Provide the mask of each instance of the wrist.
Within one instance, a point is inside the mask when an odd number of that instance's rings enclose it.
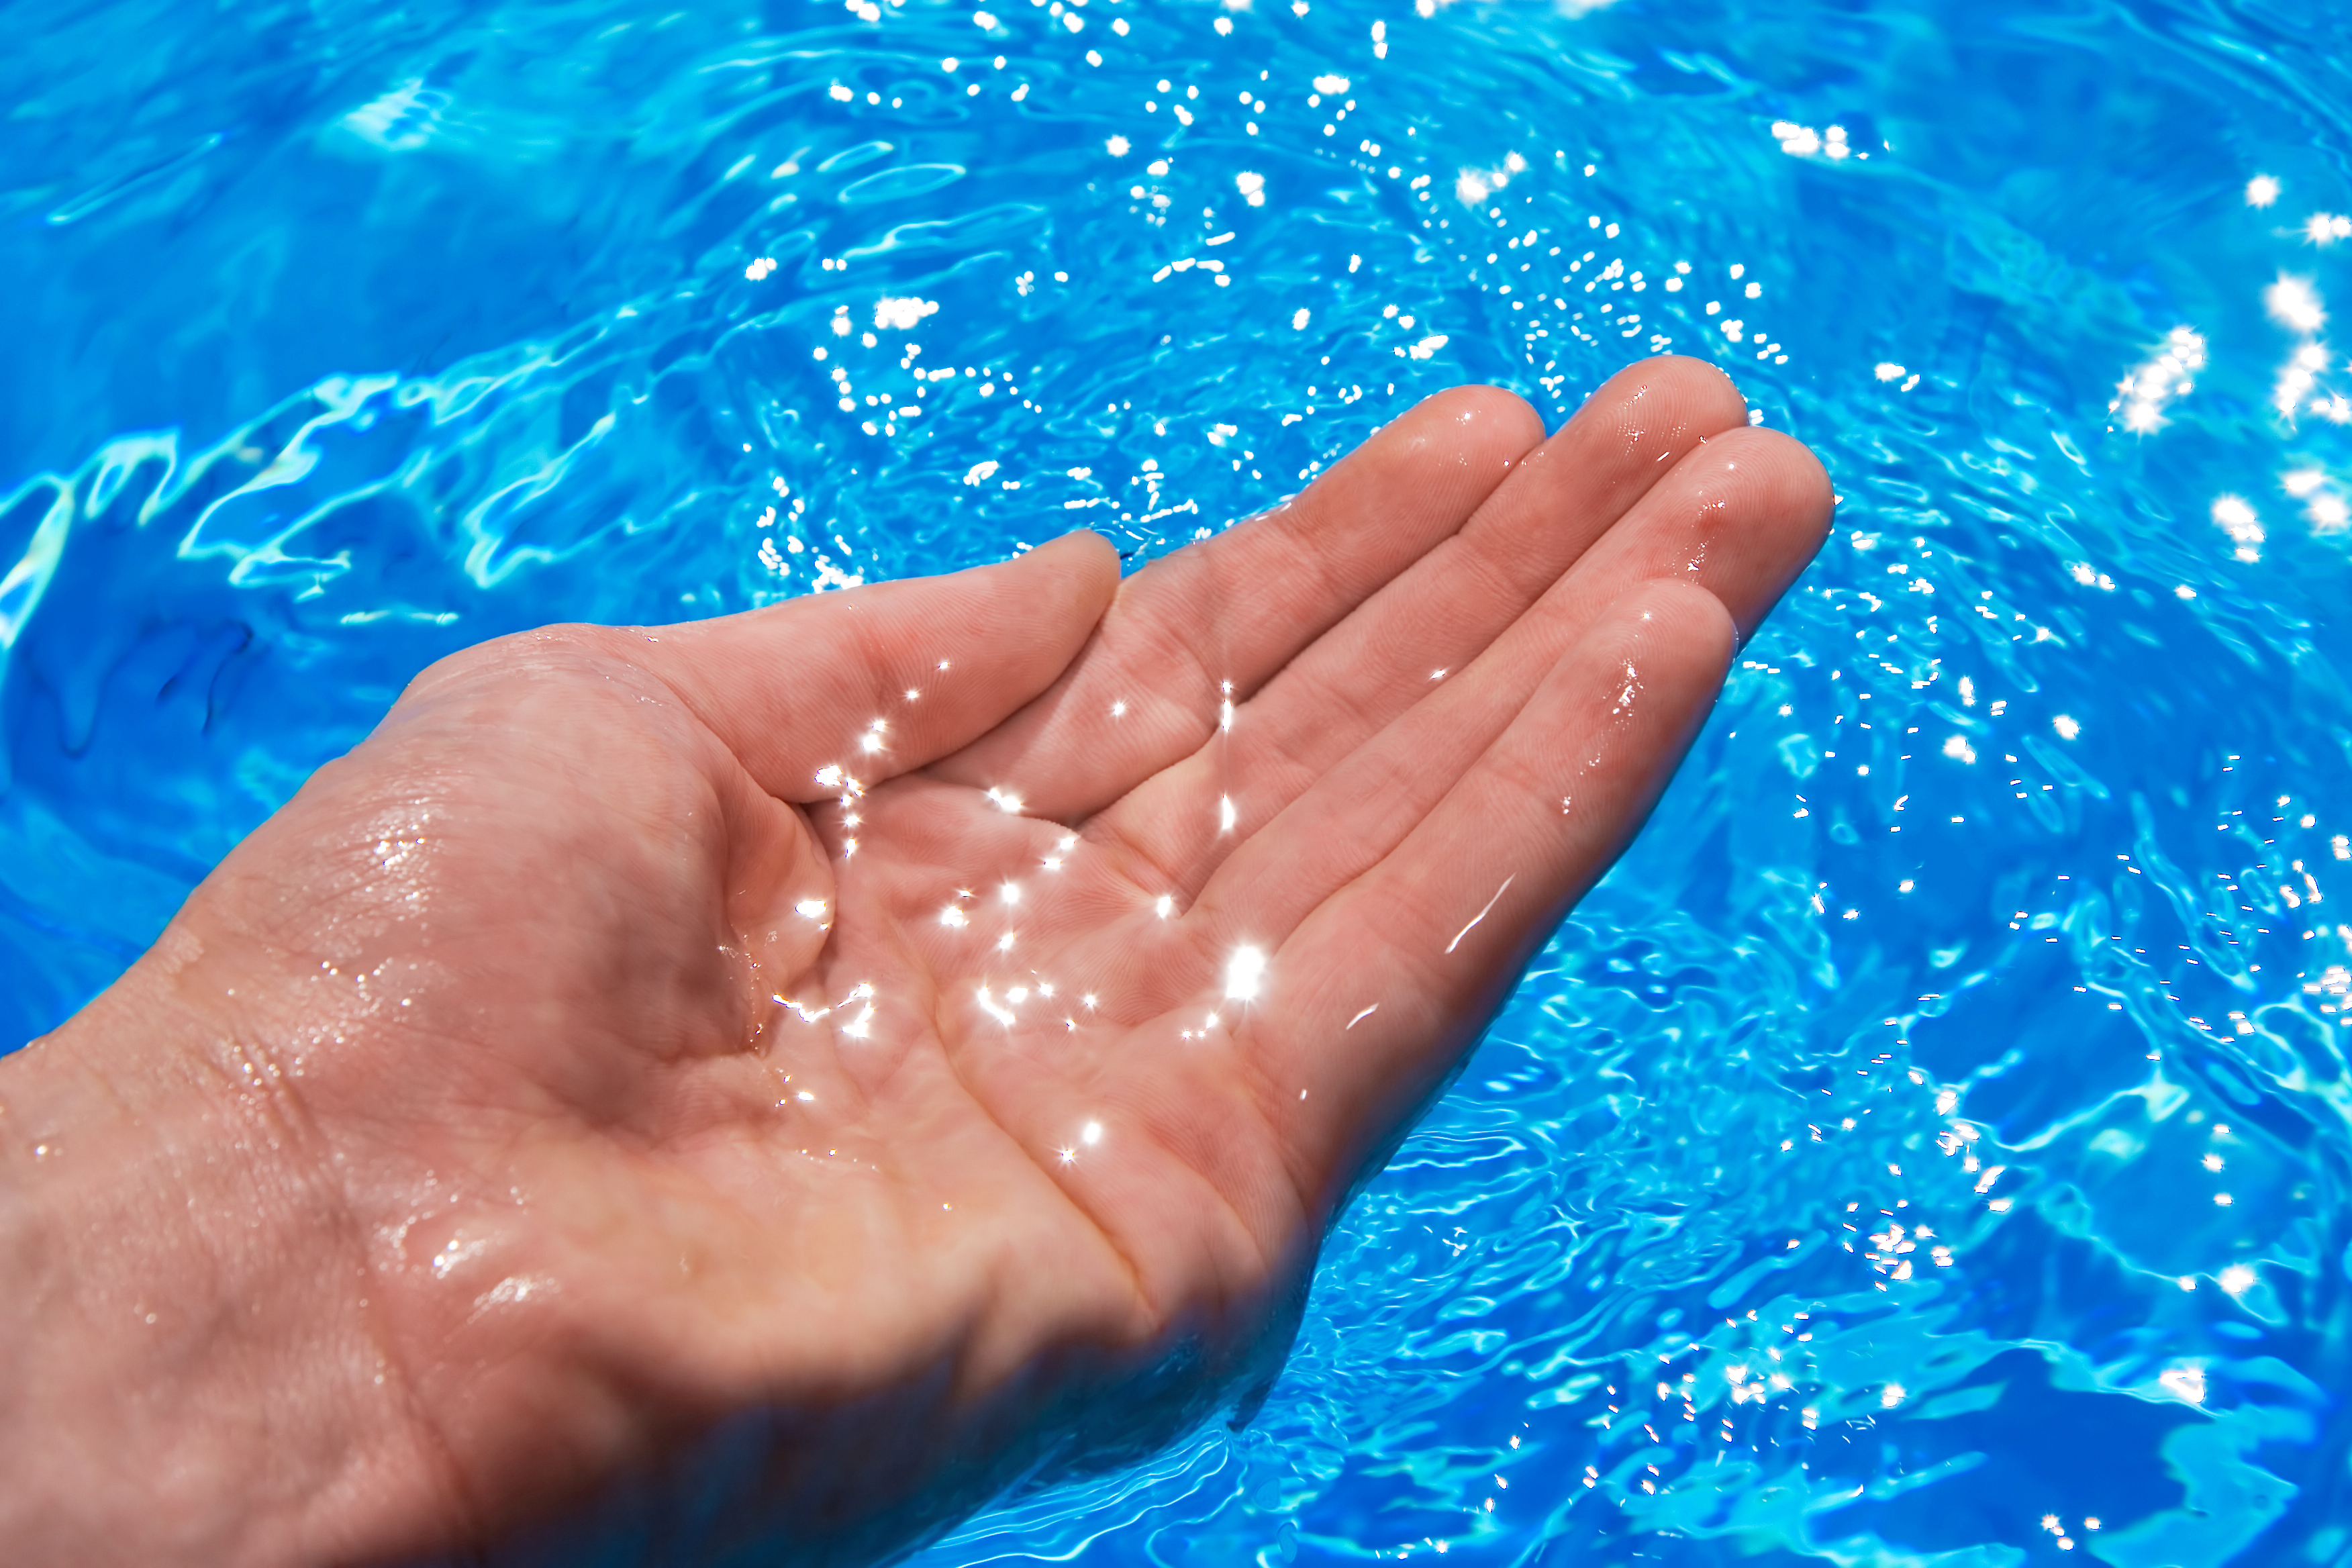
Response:
[[[195,1004],[183,970],[200,962],[200,944],[175,927],[149,956],[61,1029],[0,1064],[0,1263],[11,1286],[0,1360],[12,1396],[0,1414],[0,1525],[14,1561],[264,1563],[369,1555],[403,1547],[402,1526],[447,1513],[419,1426],[404,1411],[404,1381],[372,1335],[366,1258],[340,1195],[335,1169],[241,1008]]]

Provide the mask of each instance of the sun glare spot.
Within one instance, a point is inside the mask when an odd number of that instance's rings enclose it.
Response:
[[[2265,537],[2259,517],[2243,498],[2225,493],[2213,502],[2210,514],[2215,524],[2222,529],[2237,548],[2236,552],[2239,559],[2251,562],[2259,558],[2259,548]]]
[[[1486,919],[1516,879],[1516,872],[1507,876],[1481,910],[1459,931],[1444,951],[1449,954],[1454,952],[1468,934]]]
[[[1243,946],[1234,952],[1228,963],[1224,994],[1228,999],[1246,1002],[1255,999],[1260,992],[1268,960],[1263,950],[1254,946]]]
[[[2207,363],[2207,344],[2201,335],[2187,326],[2175,327],[2154,354],[2131,371],[2116,387],[2116,395],[2109,404],[2110,412],[2119,411],[2122,424],[2134,434],[2148,435],[2167,424],[2164,412],[2168,405],[2193,391],[2193,377]]]
[[[2294,331],[2305,333],[2315,333],[2326,320],[2320,298],[2307,279],[2282,273],[2264,293],[2265,308],[2274,320]]]

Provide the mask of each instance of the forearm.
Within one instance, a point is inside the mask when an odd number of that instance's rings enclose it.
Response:
[[[56,1034],[0,1063],[0,1532],[13,1563],[266,1563],[368,1557],[408,1545],[394,1531],[448,1512],[418,1426],[403,1410],[403,1378],[372,1343],[362,1250],[348,1234],[331,1162],[320,1156],[268,1052],[221,1021],[198,1019],[176,1003],[154,955]]]

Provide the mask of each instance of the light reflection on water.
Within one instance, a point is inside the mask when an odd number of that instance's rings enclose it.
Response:
[[[1455,1089],[1338,1227],[1290,1370],[1252,1423],[978,1520],[922,1560],[1209,1563],[1434,1554],[1490,1561],[2027,1562],[2074,1550],[2113,1563],[2335,1561],[2347,1549],[2345,1008],[2352,995],[2341,600],[2352,374],[2327,331],[2345,292],[2345,37],[2328,16],[2147,5],[1003,5],[984,12],[861,1],[638,13],[618,4],[193,13],[128,4],[31,19],[0,140],[0,320],[13,348],[0,404],[0,622],[11,787],[0,802],[0,933],[13,1037],[52,1024],[141,947],[201,871],[441,651],[549,618],[672,619],[995,556],[1085,523],[1145,559],[1292,490],[1419,395],[1469,377],[1517,386],[1555,423],[1623,358],[1672,348],[1724,363],[1769,422],[1816,444],[1844,496],[1837,537],[1755,642],[1652,829],[1538,962]]]

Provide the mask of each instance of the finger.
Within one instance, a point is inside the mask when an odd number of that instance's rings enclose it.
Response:
[[[1059,678],[1092,632],[1118,587],[1117,552],[1100,536],[1078,531],[1008,562],[942,576],[876,584],[709,621],[611,633],[630,660],[662,679],[734,753],[761,787],[782,799],[809,802],[841,793],[818,774],[835,767],[867,784],[929,763],[995,727]]]
[[[1091,814],[1199,745],[1214,728],[1226,695],[1244,700],[1316,637],[1457,529],[1543,436],[1539,417],[1518,397],[1492,387],[1464,387],[1432,396],[1381,430],[1289,503],[1145,567],[1124,585],[1093,642],[1062,679],[1003,730],[942,765],[941,775],[964,784],[1015,789],[1038,815],[1068,820]]]
[[[1625,516],[1478,654],[1433,683],[1430,670],[1407,668],[1387,700],[1357,700],[1349,685],[1355,669],[1381,665],[1384,644],[1412,641],[1412,621],[1401,614],[1391,636],[1348,647],[1327,668],[1320,647],[1237,717],[1233,731],[1154,778],[1087,825],[1088,837],[1119,849],[1183,892],[1204,888],[1221,866],[1335,768],[1348,769],[1359,782],[1336,781],[1327,796],[1375,811],[1432,785],[1447,761],[1475,759],[1602,609],[1644,582],[1664,577],[1696,583],[1722,600],[1744,636],[1818,549],[1831,510],[1828,479],[1809,450],[1786,437],[1741,426],[1705,443],[1646,491]],[[1350,809],[1333,813],[1334,851],[1387,847]],[[1399,724],[1400,733],[1371,741],[1378,726]],[[1443,622],[1450,612],[1441,609],[1421,618]],[[1395,585],[1402,593],[1416,586],[1411,575]]]
[[[1636,363],[1602,386],[1565,426],[1520,465],[1466,523],[1297,658],[1236,713],[1234,746],[1322,763],[1337,759],[1392,716],[1429,693],[1433,679],[1465,666],[1708,438],[1748,429],[1747,405],[1727,374],[1706,362],[1667,356]]]
[[[1329,1194],[1359,1159],[1423,1098],[1489,1016],[1530,952],[1623,848],[1679,762],[1717,691],[1734,646],[1735,625],[1717,597],[1687,584],[1652,581],[1612,605],[1471,768],[1381,859],[1314,908],[1286,937],[1230,910],[1210,911],[1221,947],[1277,938],[1248,1039],[1286,1129],[1302,1192]]]
[[[1635,527],[1613,530],[1580,565],[1588,603],[1601,603],[1634,581],[1672,576],[1706,588],[1733,617],[1738,639],[1744,643],[1812,558],[1826,537],[1836,500],[1827,472],[1809,447],[1783,433],[1744,426],[1710,440]]]

